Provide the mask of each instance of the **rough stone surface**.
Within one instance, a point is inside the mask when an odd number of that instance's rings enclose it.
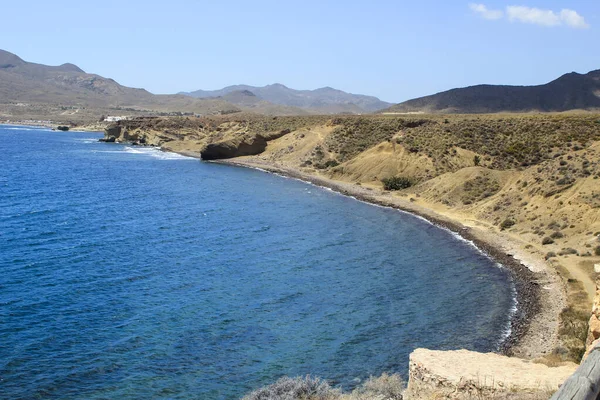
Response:
[[[224,159],[242,156],[261,154],[266,148],[267,144],[267,140],[263,137],[259,135],[255,135],[247,137],[240,138],[214,143],[208,144],[201,154],[202,159],[207,160],[211,160]]]
[[[406,395],[406,399],[461,399],[484,398],[505,398],[516,393],[525,394],[550,393],[556,391],[559,387],[576,369],[577,365],[573,363],[558,367],[552,367],[517,358],[512,358],[492,353],[479,353],[465,350],[449,351],[435,351],[423,349],[417,349],[410,355],[410,375]]]
[[[596,342],[600,337],[600,280],[597,276],[596,281],[596,292],[593,300],[592,313],[588,325],[588,333],[586,343],[586,352],[583,358],[585,359]],[[594,266],[595,269],[598,264]]]

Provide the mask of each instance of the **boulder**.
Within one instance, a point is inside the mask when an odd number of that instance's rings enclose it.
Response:
[[[410,355],[409,380],[406,395],[406,399],[462,399],[485,398],[508,398],[512,395],[519,394],[521,398],[525,398],[529,395],[533,396],[545,395],[549,396],[576,370],[577,365],[573,363],[558,367],[551,367],[526,360],[508,357],[492,353],[481,353],[464,350],[450,351],[436,351],[424,349],[417,349]]]

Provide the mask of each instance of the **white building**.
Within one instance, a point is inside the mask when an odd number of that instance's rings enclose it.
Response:
[[[126,120],[129,118],[126,116],[108,116],[103,120],[106,122],[117,122],[122,120]]]

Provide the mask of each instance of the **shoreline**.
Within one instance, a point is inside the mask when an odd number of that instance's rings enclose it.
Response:
[[[234,158],[208,161],[213,163],[261,170],[261,171],[303,181],[375,205],[392,208],[420,217],[441,228],[449,230],[461,238],[474,244],[477,249],[508,270],[516,291],[516,307],[509,328],[509,332],[497,350],[500,354],[533,360],[548,356],[558,345],[559,314],[567,306],[565,287],[557,273],[545,260],[533,257],[520,248],[516,240],[508,235],[495,232],[476,221],[474,226],[460,217],[444,215],[426,204],[417,204],[385,192],[351,183],[336,180],[261,160],[256,160],[253,155]],[[202,160],[198,152],[172,149],[166,146],[152,146],[161,151],[172,152],[187,157]]]
[[[353,184],[313,175],[293,169],[266,163],[258,163],[250,160],[229,159],[209,161],[213,163],[261,170],[265,172],[299,180],[328,189],[370,204],[396,209],[420,217],[441,228],[449,230],[463,239],[472,243],[480,251],[507,269],[514,285],[516,293],[516,309],[510,321],[510,333],[499,346],[498,353],[505,355],[531,359],[546,356],[557,340],[557,332],[550,332],[551,338],[543,343],[539,343],[539,336],[548,334],[547,327],[539,326],[541,321],[552,317],[558,319],[555,307],[547,307],[544,303],[545,297],[551,296],[551,293],[545,293],[541,281],[548,279],[549,270],[534,272],[516,256],[512,250],[508,252],[501,246],[488,240],[474,230],[458,221],[439,214],[433,210],[409,204],[403,205],[383,199],[375,193],[368,193],[369,189]],[[187,157],[200,158],[197,153],[178,152]],[[564,300],[559,303],[564,307]]]

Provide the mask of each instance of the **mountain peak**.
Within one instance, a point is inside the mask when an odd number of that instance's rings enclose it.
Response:
[[[280,83],[275,83],[273,84],[265,86],[268,88],[275,88],[288,89],[288,87]]]
[[[85,71],[73,64],[69,63],[65,63],[57,67],[57,68],[65,72],[72,72],[85,73]]]

